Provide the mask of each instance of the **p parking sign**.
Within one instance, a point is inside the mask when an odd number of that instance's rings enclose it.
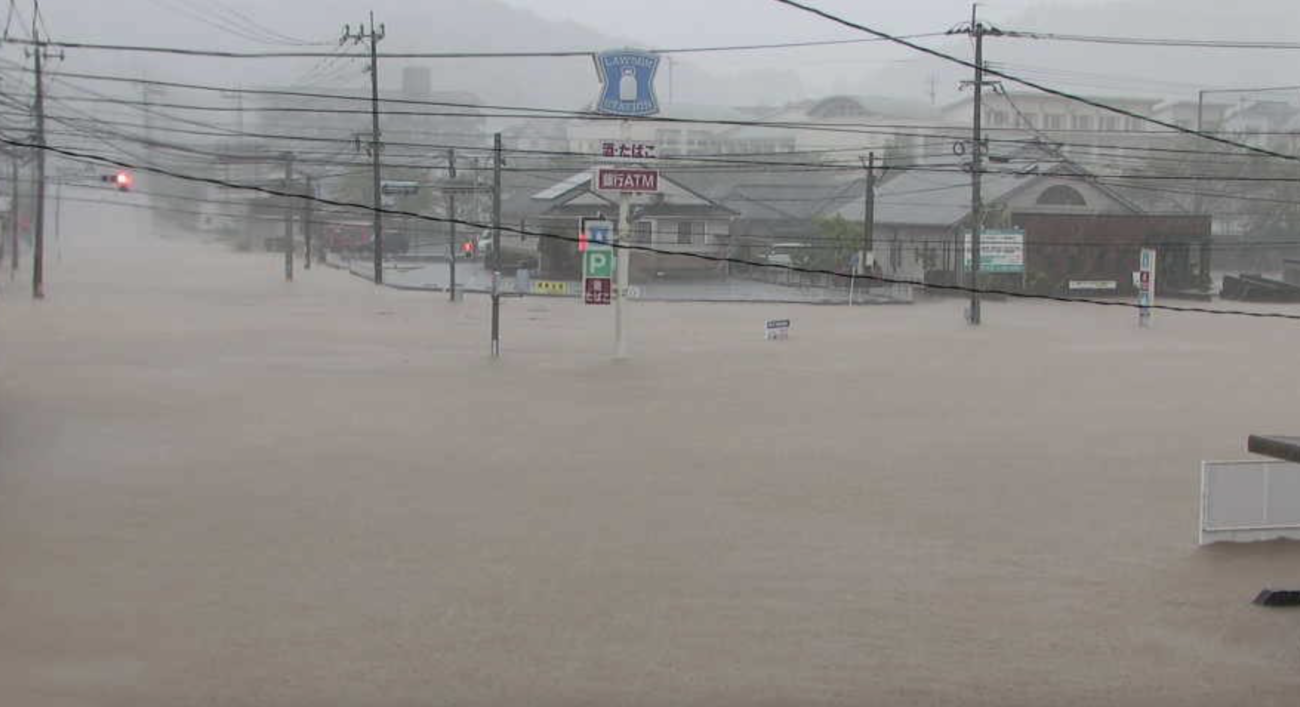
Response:
[[[584,253],[584,278],[612,278],[614,270],[614,253],[612,249],[593,249]]]

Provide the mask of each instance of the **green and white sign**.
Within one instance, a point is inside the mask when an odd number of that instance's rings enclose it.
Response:
[[[1024,243],[1024,232],[1018,229],[982,231],[980,247],[980,271],[992,273],[1024,273],[1025,254]],[[968,231],[964,236],[965,240],[964,253],[964,266],[968,271],[971,267],[971,235]]]
[[[611,249],[587,250],[583,255],[584,267],[583,266],[584,278],[613,278],[615,252]]]

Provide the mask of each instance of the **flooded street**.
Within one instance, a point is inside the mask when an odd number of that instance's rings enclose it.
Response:
[[[1250,606],[1261,587],[1300,587],[1300,543],[1196,547],[1200,460],[1244,458],[1247,433],[1297,433],[1297,323],[1157,312],[1153,330],[1140,331],[1133,310],[1038,302],[987,302],[981,329],[964,326],[959,301],[922,299],[914,306],[638,303],[629,309],[632,361],[612,363],[612,309],[554,298],[505,301],[502,360],[488,359],[488,299],[381,289],[344,272],[317,266],[286,285],[277,255],[91,232],[83,221],[50,268],[47,301],[32,303],[21,277],[0,291],[0,703],[25,706],[951,704],[974,705],[1292,705],[1300,691],[1300,613]],[[764,319],[792,319],[789,341],[763,341]]]

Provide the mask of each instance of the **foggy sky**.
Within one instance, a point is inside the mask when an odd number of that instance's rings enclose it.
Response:
[[[344,22],[355,26],[370,8],[388,27],[385,51],[598,49],[626,45],[667,47],[856,38],[863,35],[767,0],[388,0],[361,3],[291,0],[269,3],[252,0],[118,0],[104,3],[81,0],[45,0],[44,13],[57,39],[236,49],[276,49],[208,26],[199,18],[228,6],[281,33],[326,42],[337,40]],[[968,70],[917,55],[909,49],[883,43],[807,49],[677,56],[673,63],[676,99],[683,102],[769,104],[835,93],[876,94],[921,100],[934,80],[938,103],[957,98],[957,86]],[[1152,95],[1160,97],[1194,97],[1197,88],[1298,82],[1293,68],[1300,52],[1212,51],[1191,49],[1125,48],[1001,39],[989,43],[986,57],[1058,87],[1092,95]],[[1001,27],[1077,33],[1229,39],[1286,39],[1300,35],[1300,15],[1293,0],[1258,0],[1229,4],[1216,0],[999,0],[981,4],[981,18]],[[473,91],[488,100],[571,107],[589,98],[595,78],[589,62],[548,60],[540,62],[434,62],[435,88]],[[110,71],[161,78],[219,81],[232,85],[286,84],[309,70],[315,61],[235,62],[70,52],[63,69]],[[968,19],[971,6],[963,0],[916,0],[912,2],[817,0],[814,5],[896,34],[946,30]],[[925,40],[928,45],[969,58],[970,41],[957,37]],[[364,85],[360,62],[352,62],[333,77],[341,85]],[[4,52],[17,61],[21,49],[11,46]]]

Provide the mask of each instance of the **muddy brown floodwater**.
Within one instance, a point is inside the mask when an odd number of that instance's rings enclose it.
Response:
[[[966,328],[955,300],[876,308],[642,303],[630,308],[633,360],[612,364],[610,310],[556,299],[505,302],[503,359],[487,359],[488,301],[381,289],[341,272],[318,267],[285,285],[276,255],[84,232],[68,238],[49,276],[47,302],[31,303],[21,278],[0,288],[0,703],[13,706],[358,705],[1295,705],[1300,698],[1300,613],[1250,606],[1262,586],[1300,586],[1300,543],[1196,547],[1199,460],[1243,457],[1248,432],[1300,433],[1300,323],[1157,313],[1155,329],[1138,331],[1133,311],[1046,303],[988,303],[982,328]],[[790,341],[763,342],[762,321],[792,318]]]

